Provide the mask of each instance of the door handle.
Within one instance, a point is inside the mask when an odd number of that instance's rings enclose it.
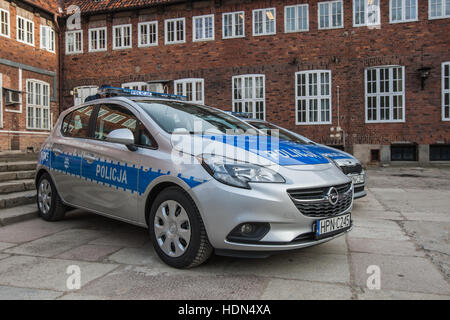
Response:
[[[61,149],[57,148],[53,148],[52,150],[55,154],[57,156],[63,153],[63,151]]]
[[[93,155],[89,154],[85,154],[84,157],[84,158],[86,161],[87,162],[90,164],[91,164],[98,159]]]

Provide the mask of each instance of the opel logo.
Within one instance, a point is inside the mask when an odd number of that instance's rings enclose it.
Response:
[[[336,188],[332,187],[331,187],[328,192],[327,194],[328,200],[332,206],[336,205],[339,199],[339,194]]]

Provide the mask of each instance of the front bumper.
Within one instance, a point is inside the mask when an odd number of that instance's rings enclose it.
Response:
[[[365,197],[367,194],[366,190],[365,189],[365,183],[363,184],[355,185],[354,188],[355,192],[354,193],[354,198],[355,200],[358,199]]]
[[[296,184],[252,184],[252,189],[247,190],[225,185],[213,179],[193,189],[193,194],[202,216],[211,245],[220,253],[232,251],[241,252],[263,251],[267,253],[275,251],[280,251],[298,249],[326,242],[344,234],[345,232],[323,239],[315,240],[313,236],[313,224],[320,218],[306,216],[301,213],[287,193],[288,189],[308,187],[306,183],[302,185]],[[249,243],[228,241],[227,237],[232,230],[243,223],[270,223],[270,229],[264,237],[256,242]],[[302,172],[305,181],[308,181],[308,175],[313,175],[312,179],[315,186],[331,186],[348,183],[348,179],[339,171],[324,170],[320,173],[312,173]],[[338,215],[351,212],[353,201],[350,206]]]

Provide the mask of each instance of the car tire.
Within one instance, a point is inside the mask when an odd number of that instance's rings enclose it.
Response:
[[[208,239],[204,225],[198,209],[191,197],[182,189],[178,187],[168,187],[161,192],[156,198],[151,207],[149,215],[149,233],[155,250],[160,258],[168,265],[177,268],[191,268],[199,265],[203,263],[211,256],[213,249]]]
[[[37,185],[37,204],[39,211],[39,216],[43,219],[47,221],[58,221],[64,219],[67,208],[63,203],[57,192],[56,188],[49,174],[45,172],[40,178]]]

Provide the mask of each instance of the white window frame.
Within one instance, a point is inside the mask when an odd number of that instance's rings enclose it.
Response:
[[[374,6],[378,6],[377,15],[377,22],[374,23],[370,22],[369,24],[369,17],[368,2],[371,0],[353,0],[353,27],[374,26],[380,26],[381,24],[381,17],[380,10],[381,12],[380,5],[380,0],[372,0],[378,4],[374,4]],[[364,23],[356,23],[356,4],[355,6],[356,1],[364,1]]]
[[[305,71],[295,72],[295,113],[296,125],[315,125],[332,124],[332,74],[331,70],[309,70]],[[329,120],[322,120],[322,99],[329,99]],[[299,84],[298,77],[300,75],[305,75],[306,82],[305,87],[306,91],[306,95],[302,96],[298,94],[298,88]],[[310,121],[310,104],[311,100],[317,100],[317,121]],[[305,100],[306,104],[305,106],[306,108],[306,121],[300,121],[299,116],[299,101]],[[317,94],[311,96],[309,77],[314,74],[317,76],[317,80],[316,84],[317,88]],[[328,74],[329,80],[328,90],[328,94],[322,92],[321,74],[325,74],[323,73]]]
[[[88,51],[91,52],[98,52],[107,51],[107,45],[108,47],[107,40],[108,39],[107,32],[107,27],[99,27],[97,28],[92,28],[88,29]],[[101,41],[99,36],[101,31],[104,31],[104,48],[100,48]],[[96,47],[98,48],[94,49],[92,46],[92,32],[96,33]]]
[[[450,14],[446,14],[447,7],[446,6],[446,0],[440,0],[441,2],[441,15],[437,16],[432,16],[432,0],[428,0],[429,6],[428,4],[429,10],[427,11],[429,11],[428,15],[430,20],[435,19],[441,19],[450,18]]]
[[[149,22],[144,22],[138,23],[138,47],[143,48],[145,47],[158,46],[158,21],[147,21]],[[150,28],[152,25],[155,29],[155,42],[151,42],[150,32]],[[146,38],[145,36],[146,43],[142,43],[142,27],[146,27],[147,31]]]
[[[449,74],[450,72],[450,61],[448,62],[443,62],[442,65],[442,121],[450,121],[450,75],[447,80],[446,78],[445,80],[445,66],[448,66],[449,70]],[[449,96],[449,106],[446,107],[449,109],[449,117],[445,118],[445,107],[446,109],[445,102],[445,95],[448,94]],[[448,89],[445,89],[445,85],[446,81],[448,84]]]
[[[0,8],[0,35],[6,37],[10,38],[11,28],[10,16],[10,12],[4,9]],[[2,25],[6,24],[8,31],[6,34],[1,32],[2,26]],[[2,20],[2,15],[5,14],[6,20],[6,22]]]
[[[179,79],[174,81],[174,94],[188,97],[187,95],[187,91],[186,89],[188,84],[191,84],[192,88],[192,93],[191,91],[192,98],[191,100],[187,99],[186,101],[192,102],[195,103],[204,104],[204,79],[202,78],[188,78],[184,79]],[[201,99],[197,99],[197,89],[196,87],[198,83],[201,83]],[[181,93],[178,89],[178,85],[182,85],[182,91]]]
[[[276,33],[276,8],[265,8],[261,9],[256,9],[252,11],[252,15],[253,21],[252,19],[253,32],[253,36],[258,36],[275,35]],[[258,12],[262,12],[263,21],[262,22],[263,28],[263,32],[261,33],[256,33],[256,21],[255,17]],[[273,11],[274,21],[274,28],[273,32],[268,32],[266,26],[267,28],[267,12],[270,12],[268,11]]]
[[[50,99],[50,87],[49,83],[40,80],[34,79],[27,79],[26,84],[26,88],[27,92],[26,97],[26,129],[43,130],[51,130]],[[30,125],[29,120],[29,113],[31,108],[33,110],[32,125]],[[48,125],[44,126],[44,114],[47,110],[47,124]],[[37,95],[37,91],[36,89],[39,84],[40,88],[40,96]],[[47,89],[47,96],[45,96],[44,91],[45,86]],[[40,114],[40,118],[36,116],[39,109]],[[29,89],[30,85],[33,87],[31,93]],[[38,125],[38,118],[40,123]]]
[[[192,36],[193,42],[208,41],[213,41],[215,38],[215,19],[214,14],[208,14],[210,15],[195,16],[193,17],[192,22]],[[206,19],[211,19],[212,23],[212,36],[210,37],[206,37]],[[202,33],[201,37],[197,38],[196,29],[196,21],[199,21],[197,20],[201,20],[202,24],[201,33]]]
[[[392,16],[393,9],[393,0],[390,0],[389,7],[389,15],[390,23],[392,24],[397,23],[401,23],[418,21],[418,0],[412,0],[410,1],[415,1],[415,18],[406,19],[406,1],[408,0],[400,0],[401,2],[401,19],[397,20],[393,20],[393,14]]]
[[[113,46],[113,50],[117,50],[128,49],[132,48],[132,32],[133,32],[132,28],[132,24],[123,24],[121,25],[114,25],[113,27],[112,42]],[[129,45],[124,45],[125,35],[124,30],[126,29],[129,28],[129,33],[130,31],[129,38]],[[120,30],[121,34],[121,36],[120,40],[121,44],[118,46],[116,43],[116,34],[117,30]]]
[[[40,25],[40,48],[47,51],[54,53],[55,53],[55,32],[53,28],[49,26],[44,25]]]
[[[67,31],[65,37],[65,51],[66,55],[69,54],[78,54],[83,53],[83,31],[81,30],[76,30],[72,31]],[[69,35],[73,35],[72,34],[74,35],[73,39],[74,41],[72,44],[74,49],[73,51],[69,51]],[[80,46],[79,50],[76,50],[76,34],[80,34]]]
[[[243,11],[237,11],[235,12],[227,12],[222,14],[222,38],[224,39],[241,38],[245,37],[245,12]],[[225,23],[225,16],[231,16],[232,35],[230,36],[226,36],[225,33],[226,26]],[[242,28],[242,35],[236,35],[236,28],[237,24],[236,22],[236,18],[237,14],[238,16],[242,15],[243,19]]]
[[[145,91],[149,91],[149,84],[146,82],[130,82],[128,83],[124,83],[120,86],[123,88],[135,90]]]
[[[0,73],[0,128],[3,128],[3,94],[2,77],[2,73]]]
[[[35,45],[35,40],[34,38],[35,34],[34,25],[34,21],[28,19],[17,15],[16,20],[16,27],[17,41],[18,41],[25,44],[33,46]],[[23,20],[23,33],[24,39],[20,39],[21,31],[20,33],[19,24],[19,20]],[[27,41],[29,31],[28,28],[30,24],[31,26],[31,36],[32,42]]]
[[[378,66],[366,68],[364,71],[365,102],[365,123],[398,123],[405,122],[406,114],[405,88],[406,84],[405,73],[405,67],[396,65],[389,65],[385,66]],[[393,75],[393,68],[400,68],[402,72],[402,91],[394,92],[393,87],[394,80]],[[402,96],[402,119],[393,119],[394,112],[393,111],[394,106],[393,102],[394,96]],[[380,92],[381,85],[381,81],[380,72],[381,69],[389,69],[389,79],[388,83],[389,87],[389,92]],[[381,110],[380,97],[389,97],[389,119],[381,120]],[[368,93],[368,70],[376,70],[376,93]],[[372,97],[376,98],[376,120],[369,120],[368,99]]]
[[[344,5],[342,0],[336,0],[334,1],[329,1],[319,2],[317,5],[318,19],[317,21],[318,25],[318,29],[321,30],[335,29],[344,28]],[[337,4],[335,3],[340,3],[341,5],[341,24],[338,26],[333,26],[333,4]],[[322,4],[328,4],[328,27],[321,27],[320,24],[321,11],[320,9]]]
[[[284,22],[285,33],[305,32],[309,31],[309,5],[307,4],[297,4],[299,5],[295,5],[285,6],[284,13]],[[306,29],[301,29],[299,26],[299,21],[298,12],[299,8],[306,8]],[[288,9],[294,9],[295,11],[295,16],[294,18],[295,22],[295,26],[294,30],[288,30],[288,14],[287,16]]]
[[[173,44],[177,44],[186,43],[186,20],[184,17],[182,18],[166,19],[164,23],[165,23],[165,43],[166,45]],[[183,25],[183,40],[177,40],[169,41],[169,31],[168,27],[169,23],[174,23],[174,27],[175,27],[174,31],[175,39],[177,38],[176,35],[180,32],[176,29],[178,21],[182,21]]]
[[[265,74],[247,74],[245,75],[238,75],[232,77],[232,110],[236,113],[236,104],[241,102],[242,106],[242,112],[246,112],[245,109],[245,103],[252,103],[252,118],[256,118],[264,120],[266,119],[266,95]],[[262,78],[263,92],[263,96],[261,99],[260,97],[256,98],[256,89],[257,91],[256,82],[256,78]],[[251,96],[250,98],[246,98],[246,93],[245,80],[248,79],[252,79]],[[258,118],[257,116],[256,103],[262,102],[263,110],[263,118]],[[241,99],[235,98],[235,92],[239,89],[241,93]],[[240,80],[240,88],[235,88],[235,80]]]

